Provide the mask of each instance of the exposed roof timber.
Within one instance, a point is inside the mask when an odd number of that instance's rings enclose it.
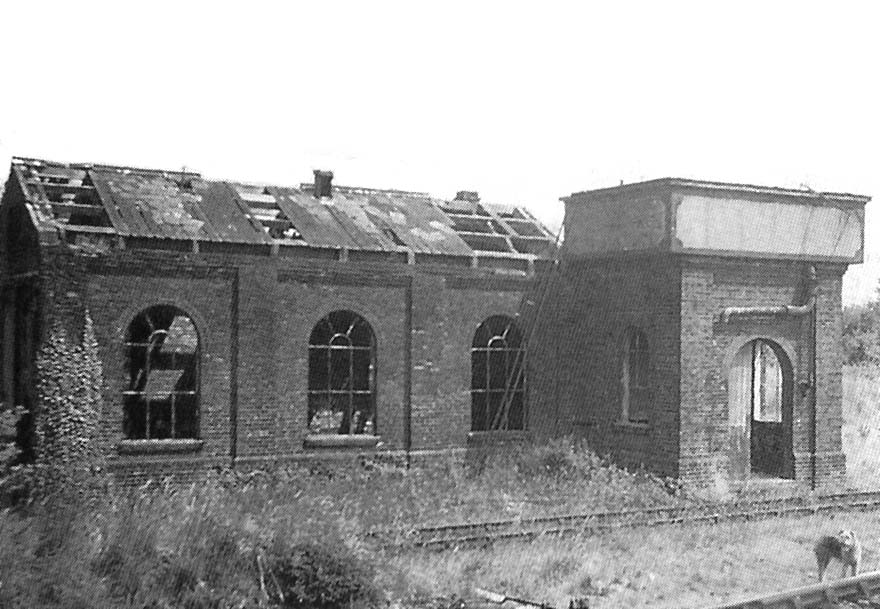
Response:
[[[136,172],[134,173],[170,176],[202,177],[200,173],[183,169],[154,169],[138,167],[98,163],[90,163],[86,162],[76,163],[67,163],[27,157],[12,157],[12,164],[28,164],[40,167],[62,168],[84,170],[92,170],[115,171],[126,173]]]
[[[13,173],[22,185],[34,222],[50,230],[92,232],[135,238],[262,245],[289,245],[396,253],[402,249],[413,255],[426,254],[467,258],[477,253],[493,252],[513,257],[541,250],[541,242],[546,241],[548,256],[555,243],[550,233],[526,211],[516,207],[480,204],[460,217],[485,225],[485,234],[478,225],[474,234],[460,233],[453,228],[455,209],[448,203],[419,192],[334,185],[331,197],[314,198],[311,183],[299,188],[209,180],[194,172],[154,170],[92,163],[68,164],[18,157],[13,160]]]

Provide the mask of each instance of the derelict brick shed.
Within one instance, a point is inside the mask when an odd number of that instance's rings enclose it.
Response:
[[[105,375],[101,441],[114,469],[130,477],[155,473],[185,474],[216,465],[254,466],[274,460],[343,457],[371,451],[400,457],[423,456],[497,438],[519,438],[528,427],[528,371],[524,365],[525,317],[519,314],[537,277],[555,264],[556,239],[524,209],[482,203],[475,192],[463,191],[450,202],[415,193],[336,186],[329,172],[315,172],[315,182],[292,188],[206,180],[195,174],[15,158],[0,209],[3,320],[2,402],[35,407],[36,354],[55,320],[63,322],[71,336],[80,336],[86,309],[93,319]]]
[[[56,320],[77,337],[87,309],[94,321],[105,376],[100,441],[114,468],[126,477],[163,473],[188,474],[216,465],[255,466],[268,462],[378,454],[411,459],[492,443],[575,435],[627,465],[640,465],[696,484],[725,486],[756,477],[821,483],[840,477],[845,467],[841,444],[841,277],[848,264],[861,262],[865,196],[670,179],[573,194],[565,199],[565,242],[560,252],[553,236],[522,208],[485,204],[471,191],[444,202],[419,193],[337,186],[330,172],[317,171],[312,182],[292,188],[207,180],[196,174],[15,158],[0,207],[2,306],[1,402],[35,407],[36,353]]]
[[[530,353],[532,361],[548,363],[532,373],[531,425],[558,434],[570,429],[588,438],[595,448],[629,464],[645,464],[655,470],[703,486],[725,487],[755,478],[790,479],[819,484],[840,478],[846,469],[841,443],[842,306],[840,282],[848,264],[862,262],[864,211],[867,196],[672,179],[663,179],[574,194],[563,199],[566,207],[562,261],[549,303],[534,333],[541,337]]]

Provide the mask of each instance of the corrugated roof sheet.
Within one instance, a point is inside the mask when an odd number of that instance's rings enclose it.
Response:
[[[512,206],[491,206],[481,203],[439,200],[420,193],[334,186],[331,197],[315,198],[310,185],[291,187],[204,180],[199,174],[96,165],[56,163],[31,159],[13,159],[13,165],[23,186],[35,223],[70,230],[97,231],[132,237],[262,244],[273,243],[394,252],[408,250],[418,253],[468,257],[481,250],[512,254],[552,255],[554,239],[526,210]],[[491,219],[483,235],[466,231],[469,220]]]

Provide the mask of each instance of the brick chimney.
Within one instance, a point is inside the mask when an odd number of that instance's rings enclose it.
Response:
[[[480,198],[478,192],[474,191],[458,191],[456,195],[455,200],[472,202],[475,203],[479,202]]]
[[[328,197],[332,197],[332,183],[333,175],[332,171],[318,170],[314,170],[314,188],[313,193],[316,198]]]

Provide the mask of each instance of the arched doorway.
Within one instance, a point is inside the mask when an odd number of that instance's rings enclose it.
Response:
[[[732,474],[735,479],[743,479],[753,475],[778,478],[793,478],[792,414],[793,371],[790,360],[780,345],[767,339],[759,338],[748,342],[739,349],[733,359],[728,378],[728,409],[731,444],[730,457]]]

